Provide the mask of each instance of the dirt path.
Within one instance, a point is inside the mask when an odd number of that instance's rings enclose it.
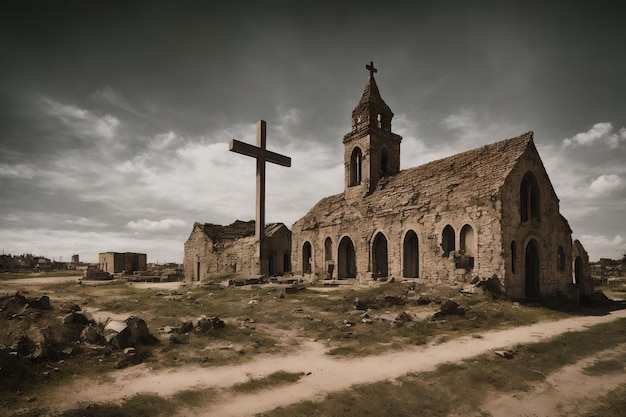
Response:
[[[263,356],[243,365],[208,368],[189,367],[155,372],[144,366],[110,373],[111,381],[99,384],[92,381],[80,380],[71,387],[63,387],[55,397],[60,408],[72,408],[86,402],[105,402],[131,396],[141,392],[151,392],[163,396],[171,395],[180,390],[206,387],[227,388],[236,383],[246,381],[251,377],[260,377],[279,371],[311,373],[294,384],[264,391],[260,394],[222,394],[219,403],[206,410],[194,410],[194,416],[248,416],[303,400],[321,399],[326,393],[348,388],[353,384],[373,382],[397,377],[407,373],[433,370],[438,364],[465,359],[499,348],[513,347],[518,344],[537,342],[570,331],[582,330],[586,327],[626,317],[626,310],[619,310],[607,315],[578,317],[503,330],[482,333],[480,338],[465,336],[438,345],[434,344],[376,356],[356,359],[338,359],[325,355],[326,349],[321,343],[305,342],[302,351],[294,354]],[[496,409],[492,415],[513,415]]]
[[[603,351],[583,359],[574,364],[565,367],[547,376],[545,380],[537,384],[531,392],[496,395],[483,406],[483,411],[489,412],[494,417],[502,416],[521,417],[531,416],[536,417],[549,417],[578,415],[585,411],[589,398],[595,399],[610,390],[626,382],[626,373],[622,372],[592,376],[584,373],[583,369],[598,360],[617,358],[626,353],[626,344],[622,344],[614,349]]]

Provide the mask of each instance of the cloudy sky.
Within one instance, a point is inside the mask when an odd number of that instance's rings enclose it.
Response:
[[[268,166],[267,222],[282,221],[289,226],[322,197],[343,191],[343,137],[350,129],[350,117],[368,78],[365,64],[374,61],[381,95],[394,112],[393,131],[403,136],[401,167],[406,168],[532,130],[543,161],[576,238],[580,239],[593,259],[621,256],[626,250],[626,27],[617,2],[601,1],[534,2],[336,1],[145,1],[38,1],[3,1],[0,25],[0,247],[13,255],[30,252],[64,261],[77,252],[83,261],[96,261],[99,251],[146,251],[149,262],[182,261],[183,245],[196,221],[226,224],[254,218],[255,163],[249,158],[228,152],[229,139],[255,142],[255,122],[262,118],[268,122],[268,149],[292,156],[292,167]]]

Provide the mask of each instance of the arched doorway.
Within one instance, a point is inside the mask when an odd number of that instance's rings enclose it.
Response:
[[[356,260],[355,249],[352,241],[349,237],[345,236],[341,240],[339,244],[338,251],[338,279],[351,278],[356,278]]]
[[[333,261],[332,244],[332,239],[328,236],[325,240],[324,246],[325,250],[324,249],[325,257],[325,261],[327,264]]]
[[[283,260],[283,272],[286,273],[291,271],[290,259],[290,255],[287,251],[284,255]]]
[[[531,240],[526,247],[525,258],[525,296],[528,298],[535,298],[540,296],[540,259],[537,244],[535,240]]]
[[[581,286],[583,282],[583,278],[584,274],[583,269],[583,262],[580,256],[577,256],[574,263],[574,284]]]
[[[405,236],[403,244],[403,276],[407,278],[419,278],[419,243],[417,235],[412,229]]]
[[[372,248],[373,254],[372,252],[373,265],[372,272],[374,275],[374,277],[386,277],[389,275],[388,270],[388,247],[387,240],[383,233],[378,232],[376,235],[373,242]]]
[[[308,241],[304,243],[302,251],[302,268],[303,274],[309,274],[311,273],[312,251],[311,245]]]

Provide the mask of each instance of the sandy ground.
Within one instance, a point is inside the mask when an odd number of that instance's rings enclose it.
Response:
[[[348,388],[352,385],[396,378],[407,373],[433,370],[438,364],[470,358],[488,351],[511,347],[520,344],[537,342],[568,331],[581,330],[588,326],[604,323],[626,316],[626,309],[602,316],[577,317],[504,330],[481,333],[482,338],[462,337],[440,344],[434,344],[376,356],[356,359],[339,359],[326,355],[326,346],[317,342],[305,342],[301,351],[292,354],[262,356],[242,365],[207,368],[188,367],[162,371],[152,371],[144,366],[112,372],[107,383],[99,383],[88,380],[80,380],[70,387],[63,387],[51,398],[62,399],[57,405],[62,408],[73,408],[85,403],[111,401],[143,392],[149,392],[164,396],[171,395],[180,390],[204,388],[208,387],[225,388],[253,377],[261,377],[280,370],[291,372],[303,372],[309,374],[296,383],[252,394],[222,394],[219,402],[208,409],[193,409],[194,416],[249,416],[300,401],[321,399],[327,393]],[[494,416],[558,416],[567,405],[584,396],[596,396],[626,380],[626,374],[597,378],[590,382],[581,382],[591,379],[581,373],[581,369],[594,359],[588,358],[578,364],[567,367],[552,375],[531,392],[494,398],[485,408]]]

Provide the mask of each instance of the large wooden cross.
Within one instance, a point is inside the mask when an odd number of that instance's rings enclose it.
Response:
[[[265,231],[265,163],[269,162],[283,166],[291,167],[291,158],[274,152],[266,150],[266,121],[260,120],[256,124],[257,136],[257,147],[234,139],[231,140],[229,147],[230,151],[238,153],[255,158],[257,163],[256,168],[256,211],[255,234],[255,239],[257,243],[257,251],[258,273],[263,274],[261,258],[261,246]]]

